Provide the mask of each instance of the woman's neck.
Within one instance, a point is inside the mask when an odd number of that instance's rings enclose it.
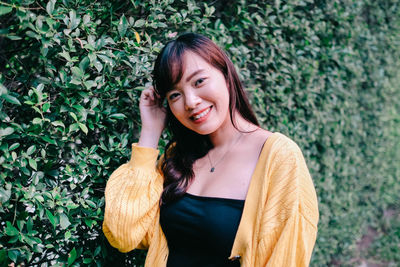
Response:
[[[235,120],[236,129],[229,118],[218,130],[213,133],[209,135],[210,140],[214,147],[215,148],[222,148],[230,146],[238,139],[243,132],[247,132],[256,130],[259,127],[247,121],[237,112],[234,118]]]

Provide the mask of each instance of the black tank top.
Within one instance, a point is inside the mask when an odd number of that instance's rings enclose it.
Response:
[[[167,240],[169,252],[167,267],[227,267],[240,266],[239,261],[232,261],[228,259],[230,255],[233,244],[241,217],[244,205],[244,200],[197,196],[186,193],[183,197],[173,202],[161,206],[160,213],[160,223]]]

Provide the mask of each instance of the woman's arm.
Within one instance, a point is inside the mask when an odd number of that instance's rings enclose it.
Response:
[[[293,141],[289,140],[285,146],[276,154],[276,158],[271,169],[270,180],[268,191],[268,196],[262,216],[260,238],[258,245],[258,254],[255,266],[276,266],[295,267],[308,266],[310,261],[317,234],[317,225],[319,216],[317,198],[314,186],[303,156],[300,149]]]
[[[128,163],[121,166],[112,174],[107,184],[105,192],[105,212],[103,226],[103,231],[112,246],[116,247],[122,252],[127,252],[136,248],[147,248],[155,228],[157,227],[156,216],[159,211],[159,201],[162,190],[163,182],[163,178],[156,168],[156,162],[158,154],[158,150],[151,148],[137,146],[135,143],[132,147],[132,154],[131,159]]]
[[[116,247],[122,252],[127,252],[135,248],[147,248],[151,239],[152,234],[158,225],[157,215],[159,211],[159,201],[163,186],[163,179],[160,172],[156,168],[156,162],[159,151],[156,150],[160,136],[165,126],[165,110],[160,104],[160,100],[152,87],[150,87],[142,91],[139,105],[142,123],[141,128],[141,132],[138,145],[132,145],[132,155],[129,162],[119,167],[111,176],[107,184],[105,192],[105,213],[103,225],[103,231],[112,246]]]

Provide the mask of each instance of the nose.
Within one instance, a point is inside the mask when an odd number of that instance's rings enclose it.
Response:
[[[196,106],[200,104],[201,103],[201,99],[196,93],[191,90],[187,90],[189,91],[185,92],[185,109],[188,110],[192,110],[196,108]]]

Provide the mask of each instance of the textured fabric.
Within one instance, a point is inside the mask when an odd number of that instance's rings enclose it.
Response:
[[[283,134],[275,132],[265,143],[253,174],[247,194],[242,216],[230,256],[231,260],[240,257],[241,266],[249,267],[268,266],[308,266],[316,239],[318,218],[319,217],[316,192],[302,153],[297,144]],[[157,150],[133,145],[131,161],[121,166],[112,174],[107,184],[105,192],[106,205],[103,226],[103,231],[112,246],[116,247],[122,252],[127,252],[135,248],[148,249],[145,267],[166,267],[168,255],[168,248],[166,239],[159,223],[159,200],[162,190],[163,178],[160,172],[156,167]]]
[[[160,223],[167,240],[169,252],[167,267],[206,267],[235,267],[240,266],[239,261],[232,261],[228,259],[233,245],[234,240],[239,224],[244,204],[244,200],[197,196],[186,193],[184,196],[170,203],[161,206],[160,211]]]

